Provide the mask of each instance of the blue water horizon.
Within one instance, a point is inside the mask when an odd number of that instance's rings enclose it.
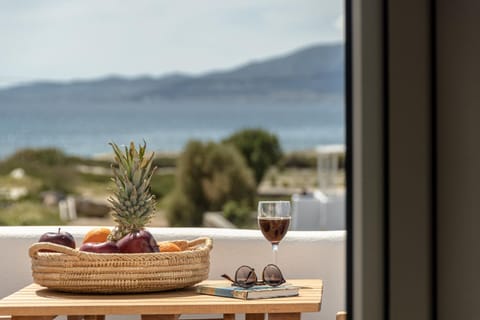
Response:
[[[344,106],[341,98],[320,101],[213,101],[165,101],[161,100],[146,102],[31,102],[0,106],[0,160],[20,149],[53,147],[58,148],[69,154],[85,157],[93,157],[109,153],[111,149],[108,143],[112,141],[121,144],[146,140],[150,150],[161,152],[180,152],[189,140],[219,141],[239,130],[249,128],[261,128],[277,135],[284,151],[296,151],[312,149],[319,145],[334,144],[344,144],[345,135]]]

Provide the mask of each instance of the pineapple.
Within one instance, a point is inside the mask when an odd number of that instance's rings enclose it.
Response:
[[[109,240],[118,241],[128,236],[135,238],[141,237],[146,232],[144,228],[151,220],[155,212],[155,199],[150,190],[150,181],[157,167],[152,167],[153,153],[149,156],[145,156],[146,146],[145,140],[142,147],[140,144],[138,151],[132,141],[123,151],[114,143],[110,143],[115,154],[114,162],[118,166],[112,166],[114,176],[112,179],[116,186],[114,196],[108,199],[113,210],[112,215],[115,222],[116,226],[109,236]],[[158,251],[154,247],[152,251]]]

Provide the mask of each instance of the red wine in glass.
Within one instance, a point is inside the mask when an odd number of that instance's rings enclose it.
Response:
[[[265,238],[273,244],[278,244],[283,238],[287,233],[290,222],[290,217],[258,217],[258,223],[260,228]]]
[[[258,222],[260,230],[266,239],[271,242],[274,259],[274,263],[277,264],[277,254],[279,242],[282,240],[287,233],[291,218],[290,214],[291,208],[289,201],[260,201],[258,204]]]

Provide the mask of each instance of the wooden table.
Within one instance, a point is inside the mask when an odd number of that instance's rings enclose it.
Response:
[[[301,286],[299,296],[269,299],[249,300],[244,300],[197,294],[193,288],[157,293],[117,295],[100,295],[63,293],[54,291],[32,284],[0,300],[0,315],[12,316],[12,320],[50,320],[59,315],[67,315],[69,320],[88,319],[104,319],[105,315],[129,315],[136,314],[141,315],[142,320],[177,320],[181,314],[223,314],[224,320],[233,320],[238,312],[246,315],[246,320],[264,320],[265,314],[269,314],[269,320],[299,320],[302,312],[316,312],[320,310],[322,298],[323,284],[322,280],[303,280],[288,281],[295,285]],[[205,283],[213,284],[225,281],[205,281]]]

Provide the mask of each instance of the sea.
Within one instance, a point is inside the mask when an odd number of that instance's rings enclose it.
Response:
[[[342,99],[320,101],[318,100],[296,102],[291,100],[287,101],[196,101],[192,100],[135,102],[33,102],[0,103],[0,159],[7,157],[19,149],[30,148],[57,147],[69,154],[87,157],[93,157],[110,153],[111,149],[108,143],[112,141],[118,144],[146,141],[149,149],[161,152],[180,152],[189,140],[219,141],[239,130],[249,128],[261,128],[277,135],[284,151],[308,150],[320,145],[335,144],[343,144],[345,139],[345,110]]]

